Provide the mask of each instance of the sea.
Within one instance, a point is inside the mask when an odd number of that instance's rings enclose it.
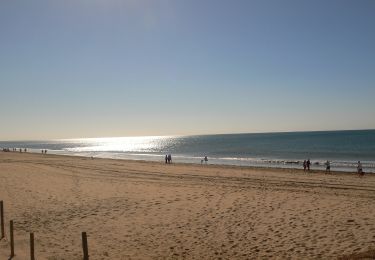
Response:
[[[202,160],[204,156],[208,156],[208,164],[280,168],[302,168],[303,161],[309,159],[312,163],[312,169],[325,169],[325,163],[328,159],[331,164],[331,171],[356,172],[357,161],[361,161],[365,172],[370,173],[375,173],[375,130],[348,130],[344,131],[287,132],[271,133],[219,134],[215,135],[175,136],[112,137],[108,138],[89,138],[31,141],[0,141],[0,148],[23,148],[27,148],[28,152],[41,153],[41,150],[47,149],[49,154],[55,154],[101,158],[125,159],[155,161],[164,162],[165,154],[171,154],[173,163],[181,163],[206,164]]]

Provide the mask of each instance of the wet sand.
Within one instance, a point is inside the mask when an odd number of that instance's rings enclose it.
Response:
[[[4,200],[7,225],[6,233],[7,239],[0,241],[0,260],[9,255],[9,239],[8,220],[13,219],[15,223],[16,259],[28,259],[28,232],[35,232],[37,259],[82,259],[81,232],[86,231],[88,235],[90,260],[101,259],[233,259],[330,259],[357,252],[362,252],[375,247],[375,175],[368,175],[360,179],[353,174],[335,173],[326,176],[323,172],[304,173],[298,170],[269,169],[222,166],[178,164],[166,165],[162,162],[145,162],[20,153],[0,153],[0,200]]]

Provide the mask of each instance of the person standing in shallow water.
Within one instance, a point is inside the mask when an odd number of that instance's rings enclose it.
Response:
[[[304,172],[306,172],[307,163],[306,160],[304,160],[303,165]]]
[[[168,161],[168,157],[169,156],[165,155],[165,162],[167,165]]]
[[[172,158],[171,154],[169,154],[167,160],[168,158],[168,163],[172,163]]]

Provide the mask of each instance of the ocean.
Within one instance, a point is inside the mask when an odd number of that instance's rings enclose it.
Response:
[[[200,164],[204,156],[208,156],[208,164],[286,168],[302,168],[303,160],[310,159],[312,163],[312,169],[324,169],[326,160],[331,161],[331,170],[355,172],[357,161],[361,160],[365,172],[375,173],[375,130],[351,130],[349,131],[328,131],[268,133],[230,134],[189,136],[121,137],[107,138],[90,138],[55,140],[29,141],[0,141],[0,148],[27,148],[29,152],[41,153],[41,149],[47,149],[48,153],[57,154],[106,158],[142,160],[163,161],[166,154],[171,154],[173,162],[195,163]]]

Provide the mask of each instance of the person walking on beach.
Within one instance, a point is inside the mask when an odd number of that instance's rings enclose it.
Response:
[[[310,171],[310,167],[311,163],[309,158],[306,163],[307,168],[308,172]]]
[[[327,160],[326,164],[325,162],[326,168],[326,173],[325,171],[326,175],[328,173],[330,173],[330,162]]]
[[[165,155],[165,162],[167,165],[168,161],[168,157],[169,156]]]
[[[204,158],[204,159],[206,165],[208,161],[208,157],[206,155]]]
[[[363,172],[362,165],[360,161],[358,161],[357,168],[357,173],[359,177],[362,177],[363,176]]]
[[[307,162],[308,161],[304,160],[303,165],[304,172],[306,172]]]
[[[168,162],[169,164],[172,163],[172,158],[171,154],[169,154],[167,160],[168,158]]]

